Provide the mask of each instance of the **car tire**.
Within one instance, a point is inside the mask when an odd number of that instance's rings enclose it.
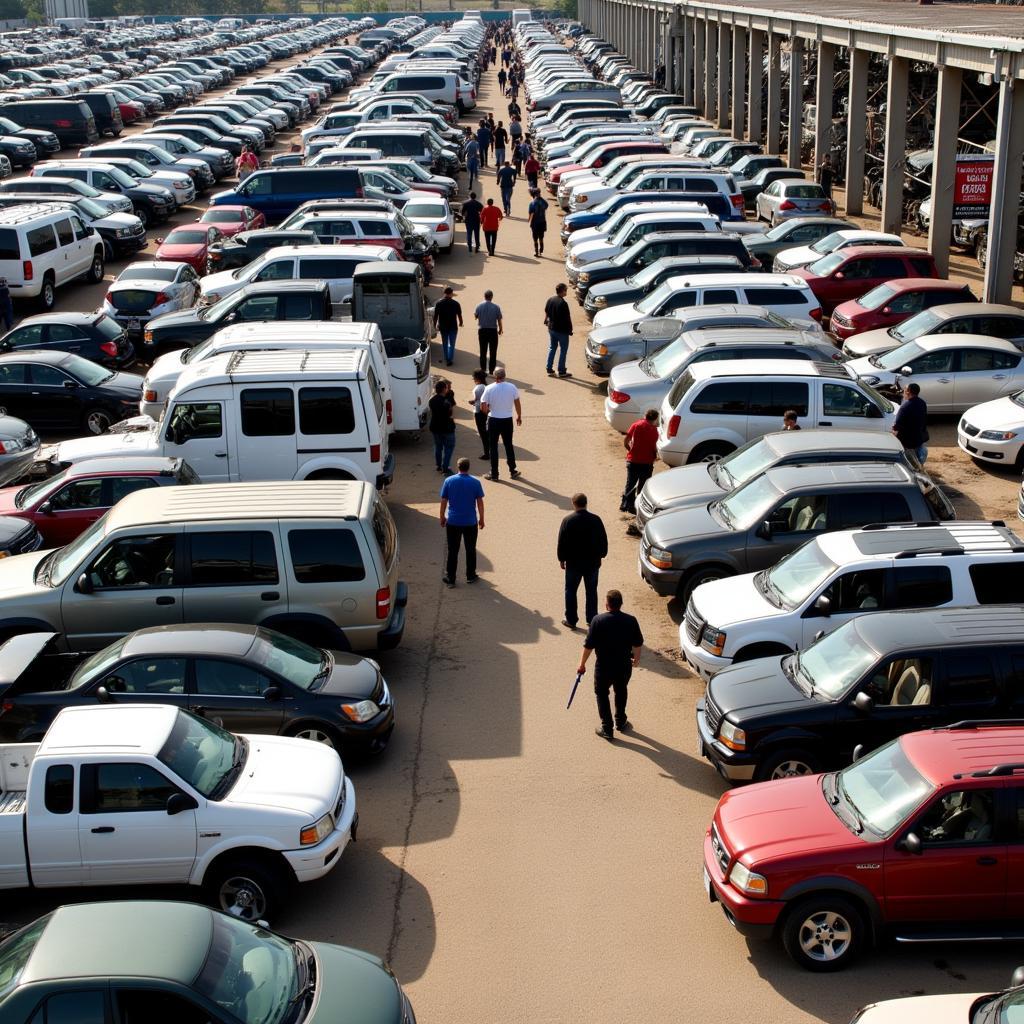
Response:
[[[205,885],[208,901],[216,908],[230,915],[254,924],[258,921],[272,918],[284,900],[288,886],[286,877],[280,869],[276,870],[259,860],[228,860],[214,866],[208,875]]]
[[[135,210],[135,214],[141,222],[144,229],[148,229],[151,222],[151,218],[148,209],[142,205],[136,205]]]
[[[819,759],[809,751],[795,748],[788,748],[780,750],[764,759],[755,770],[754,777],[756,781],[766,781],[806,776],[817,773],[820,769]]]
[[[804,969],[815,972],[833,972],[843,969],[857,957],[868,937],[868,928],[863,911],[850,899],[838,894],[824,893],[798,901],[787,913],[782,930],[783,945],[791,959]]]
[[[339,757],[342,753],[342,744],[338,732],[330,725],[320,722],[306,722],[290,727],[285,734],[290,737],[305,739],[322,744],[331,748],[338,752]]]
[[[735,450],[735,447],[727,442],[706,442],[697,446],[690,454],[687,460],[687,464],[717,461]]]
[[[699,569],[687,576],[681,581],[679,589],[679,598],[684,605],[688,603],[693,591],[702,584],[719,580],[735,574],[728,567],[719,565],[710,565]]]
[[[44,277],[38,299],[39,307],[45,312],[51,312],[55,307],[56,302],[55,295],[55,282],[52,273],[47,273]]]
[[[96,284],[103,280],[105,268],[102,248],[94,251],[94,256],[89,269],[85,276],[87,283]]]
[[[114,418],[107,409],[100,406],[95,406],[86,410],[83,416],[83,425],[90,434],[96,436],[106,433],[114,422]]]

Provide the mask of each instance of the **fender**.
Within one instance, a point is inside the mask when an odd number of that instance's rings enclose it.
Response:
[[[294,479],[304,480],[314,473],[321,470],[333,470],[348,473],[353,479],[372,483],[373,479],[367,476],[365,467],[355,460],[361,455],[366,462],[369,458],[368,445],[359,447],[359,453],[342,454],[338,452],[329,452],[304,454],[304,450],[297,451],[300,465]]]
[[[294,612],[296,613],[278,613],[260,621],[259,626],[291,635],[291,629],[297,626],[296,632],[313,634],[327,641],[326,646],[333,650],[346,651],[351,650],[351,646],[343,630],[331,618],[310,613]]]
[[[790,903],[801,897],[823,892],[839,892],[853,897],[866,908],[872,929],[877,934],[885,927],[882,911],[874,894],[864,886],[851,879],[840,876],[820,876],[796,883],[782,893],[779,898],[784,902]]]
[[[722,423],[710,423],[688,434],[688,445],[686,451],[687,455],[705,442],[729,443],[739,447],[747,443],[748,437]],[[687,422],[692,415],[686,409],[682,415],[682,423],[681,428],[685,429]]]
[[[745,569],[739,565],[734,557],[725,552],[703,551],[697,552],[682,566],[681,573],[683,578],[689,577],[704,567],[715,565],[725,566],[735,574],[744,573]]]
[[[64,652],[71,651],[60,623],[54,624],[41,619],[26,617],[12,617],[0,620],[0,642],[12,636],[26,633],[43,632],[55,632],[61,635],[57,646]]]
[[[223,839],[208,849],[201,857],[197,857],[188,881],[189,885],[202,886],[210,866],[217,858],[234,850],[255,849],[269,855],[280,854],[293,847],[286,846],[269,835],[234,835]],[[288,864],[282,856],[281,861]]]
[[[759,757],[767,756],[774,752],[777,747],[797,744],[801,746],[809,747],[817,753],[821,751],[824,745],[821,736],[799,726],[786,726],[772,732],[759,742],[756,749]]]

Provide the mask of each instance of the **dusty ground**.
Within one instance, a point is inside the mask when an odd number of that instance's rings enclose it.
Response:
[[[585,320],[580,316],[570,355],[571,380],[549,379],[543,371],[547,345],[541,307],[562,275],[556,227],[544,259],[534,259],[524,219],[526,200],[521,189],[500,232],[497,256],[468,255],[463,244],[440,263],[439,285],[451,281],[467,315],[489,286],[506,317],[499,355],[523,394],[524,425],[515,433],[523,479],[487,485],[487,526],[480,539],[482,583],[448,590],[441,583],[442,536],[437,517],[438,479],[426,439],[397,448],[398,472],[388,498],[400,527],[403,574],[410,586],[409,625],[401,648],[380,658],[397,702],[398,728],[386,755],[353,771],[361,814],[360,838],[328,878],[303,888],[277,926],[289,933],[359,946],[387,958],[412,997],[420,1022],[622,1023],[692,1021],[724,1016],[733,1021],[845,1023],[864,1002],[907,994],[989,990],[1004,985],[1023,954],[1014,947],[885,947],[840,977],[819,978],[795,969],[776,946],[745,942],[704,897],[701,877],[701,839],[723,784],[696,752],[693,707],[702,687],[682,669],[677,653],[679,609],[654,596],[636,574],[636,546],[616,508],[625,473],[621,443],[602,420],[600,396],[581,359]],[[611,543],[600,586],[622,588],[628,610],[639,616],[648,644],[632,683],[630,713],[636,732],[611,746],[595,737],[596,713],[587,681],[569,712],[565,707],[583,637],[562,627],[562,582],[555,556],[555,535],[572,493],[582,488],[607,524]],[[952,490],[963,516],[1013,516],[1017,481],[974,466],[954,447],[952,421],[934,425],[930,468]],[[460,401],[457,454],[473,457],[474,471],[484,472],[470,412],[466,410],[476,352],[475,331],[466,326],[450,376]],[[67,899],[92,898],[89,892],[5,896],[0,919],[19,922]],[[91,309],[100,292],[83,287],[61,293],[66,308]],[[493,70],[485,81],[482,110],[495,99]]]

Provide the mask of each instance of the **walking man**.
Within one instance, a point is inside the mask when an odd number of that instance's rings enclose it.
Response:
[[[483,231],[488,255],[495,256],[495,251],[498,229],[503,216],[502,211],[494,205],[494,200],[489,197],[480,215],[480,221]]]
[[[603,559],[608,554],[608,542],[604,525],[601,518],[587,509],[588,500],[586,494],[578,493],[571,498],[574,511],[561,520],[557,541],[557,557],[565,575],[565,612],[562,624],[574,630],[578,621],[578,590],[581,580],[585,586],[585,615],[588,626],[597,614],[597,593],[599,570]]]
[[[520,396],[516,386],[507,381],[505,368],[499,367],[494,370],[494,381],[486,387],[481,397],[481,410],[488,415],[488,429],[491,472],[484,476],[489,480],[498,480],[498,443],[500,439],[504,446],[507,465],[512,479],[516,479],[521,475],[517,468],[513,443],[513,415],[516,427],[522,425]]]
[[[455,424],[453,408],[455,403],[448,380],[438,380],[434,386],[434,394],[428,403],[430,417],[429,428],[434,440],[435,459],[437,472],[443,472],[446,476],[451,474],[450,462],[455,446]]]
[[[479,162],[480,148],[479,144],[475,138],[471,137],[465,146],[465,155],[468,178],[468,187],[471,191],[475,181],[479,174]]]
[[[500,306],[493,302],[493,292],[487,289],[484,294],[484,301],[477,305],[474,311],[474,316],[478,324],[478,335],[480,355],[480,368],[486,372],[495,373],[499,335],[503,334],[503,318]]]
[[[566,370],[566,361],[569,339],[573,331],[569,307],[566,301],[567,286],[564,282],[557,285],[555,295],[548,299],[544,311],[544,324],[548,329],[550,343],[546,369],[549,376],[554,374],[554,362],[556,349],[559,353],[558,372],[559,378],[567,378],[573,375]]]
[[[458,329],[464,325],[461,304],[453,298],[453,288],[449,286],[444,289],[443,298],[436,303],[433,314],[433,321],[434,329],[440,333],[444,358],[448,367],[453,364]]]
[[[486,120],[481,119],[479,128],[476,133],[476,139],[479,145],[480,151],[480,165],[485,168],[488,163],[488,151],[491,144],[492,134],[490,129],[487,124]]]
[[[494,130],[493,139],[495,158],[495,164],[499,169],[505,162],[506,152],[509,136],[507,131],[502,121],[498,121],[496,129]]]
[[[508,76],[504,66],[499,71],[497,77],[500,89],[501,89],[501,94],[504,95]]]
[[[497,179],[502,199],[502,203],[504,211],[504,215],[511,216],[511,200],[516,179],[516,173],[508,161],[504,160],[497,173]]]
[[[896,413],[892,430],[905,449],[913,451],[922,466],[927,458],[928,451],[926,443],[929,439],[927,427],[927,406],[924,400],[920,398],[920,386],[916,383],[908,383],[903,390],[904,399]]]
[[[548,208],[548,204],[542,197],[538,189],[531,189],[532,200],[528,207],[528,221],[531,231],[536,257],[544,252],[544,237],[546,230],[546,212]]]
[[[831,154],[825,153],[818,168],[817,178],[820,185],[825,196],[831,199],[832,195],[832,190],[835,174],[833,166]]]
[[[644,639],[636,618],[622,611],[623,598],[620,591],[613,589],[606,593],[605,612],[597,616],[591,621],[577,672],[583,675],[591,653],[596,652],[594,687],[601,724],[596,730],[597,735],[609,741],[613,740],[613,719],[608,690],[614,689],[615,708],[614,725],[622,733],[633,728],[627,717],[628,684],[634,667],[638,665]]]
[[[476,571],[476,549],[478,530],[485,527],[484,491],[480,481],[469,474],[470,462],[468,458],[460,458],[457,464],[458,474],[447,477],[441,488],[440,523],[446,534],[446,567],[443,582],[450,588],[454,587],[460,546],[464,542],[466,553],[466,578],[468,583],[475,583],[479,578]]]
[[[527,178],[528,184],[532,189],[538,189],[538,179],[541,166],[532,151],[528,151],[524,164],[524,172]]]
[[[482,204],[478,201],[476,193],[471,191],[469,200],[462,205],[461,211],[466,231],[468,252],[480,252],[479,244],[480,240],[481,215],[483,210]]]
[[[657,455],[658,427],[659,411],[653,408],[647,410],[644,417],[631,424],[624,438],[624,446],[627,451],[627,474],[625,488],[620,501],[620,511],[636,514],[636,500],[646,481],[652,476]]]
[[[475,424],[482,443],[482,452],[480,458],[486,461],[490,459],[490,450],[487,420],[487,414],[481,410],[481,399],[486,386],[486,374],[484,370],[478,369],[473,371],[474,388],[472,394],[472,400]]]

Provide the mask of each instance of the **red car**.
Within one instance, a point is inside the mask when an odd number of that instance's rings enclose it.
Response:
[[[249,206],[210,206],[196,222],[217,227],[222,237],[228,238],[243,231],[265,228],[266,224],[264,215]]]
[[[932,254],[924,250],[891,246],[852,246],[824,256],[806,268],[792,269],[789,273],[806,279],[826,314],[830,315],[840,304],[863,295],[879,285],[896,279],[913,278],[940,278]]]
[[[727,792],[719,802],[704,841],[704,883],[709,899],[720,903],[729,922],[745,936],[780,937],[789,955],[801,966],[816,971],[838,970],[887,932],[904,938],[998,936],[1012,931],[1020,917],[1024,854],[1017,808],[1024,804],[1024,728],[964,722],[947,727],[909,733],[878,749],[839,772],[782,779]]]
[[[950,303],[971,302],[976,300],[968,287],[944,280],[917,277],[892,280],[873,289],[859,298],[845,302],[836,307],[831,318],[830,329],[841,341],[865,331],[888,328],[925,309]]]
[[[546,173],[545,178],[550,191],[555,192],[562,176],[567,173],[579,170],[598,169],[619,156],[668,154],[668,150],[660,141],[624,140],[612,140],[581,162],[559,167]]]
[[[212,244],[221,240],[223,236],[217,228],[204,224],[175,228],[166,237],[157,239],[159,246],[155,254],[154,259],[187,263],[200,274],[207,274],[209,266],[209,249]]]
[[[122,121],[124,125],[134,124],[145,116],[145,108],[141,103],[137,103],[133,101],[116,101],[119,109]]]
[[[127,457],[115,459],[98,458],[74,463],[61,473],[34,484],[0,489],[0,516],[13,516],[33,522],[42,536],[45,547],[63,546],[76,538],[123,497],[140,489],[159,486],[197,484],[200,480],[184,459],[160,457]]]

